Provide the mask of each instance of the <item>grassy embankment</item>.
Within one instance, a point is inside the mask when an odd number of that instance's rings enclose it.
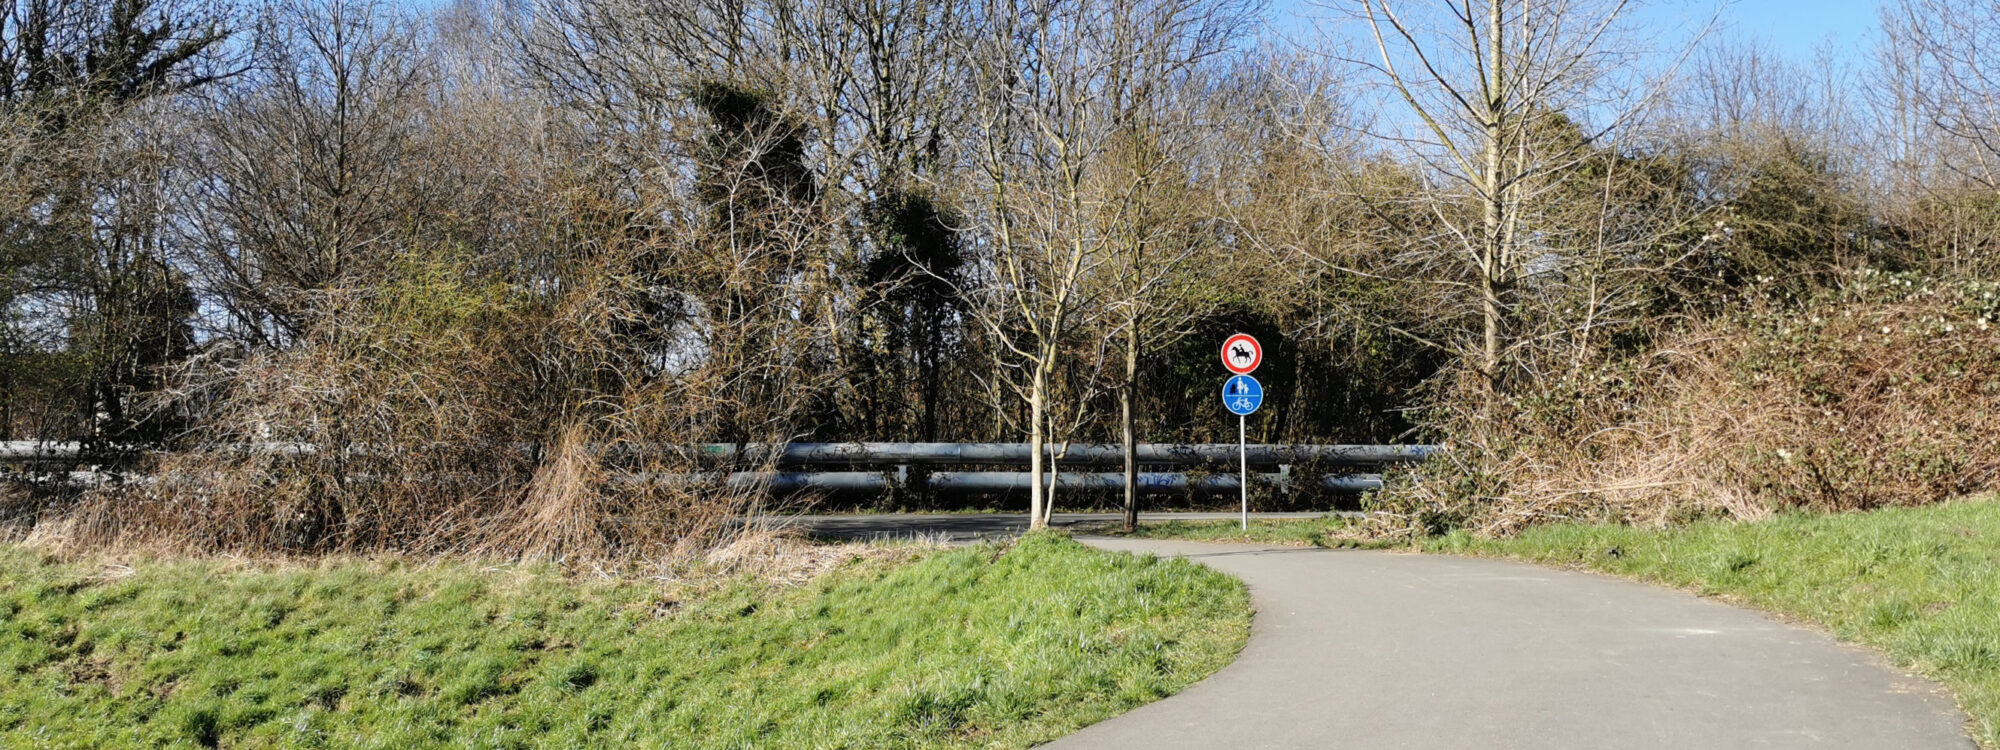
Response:
[[[1531,528],[1513,538],[1493,540],[1457,534],[1423,541],[1418,547],[1427,552],[1504,556],[1553,565],[1580,567],[1696,591],[1820,625],[1839,638],[1882,649],[1898,664],[1940,680],[1953,691],[1974,721],[1974,735],[1987,747],[2000,748],[2000,500],[1991,497],[1931,506],[1839,514],[1793,513],[1750,524],[1711,520],[1657,531],[1623,525],[1550,525]],[[1254,523],[1246,536],[1233,524],[1165,524],[1141,529],[1142,536],[1208,540],[1346,546],[1357,543],[1341,536],[1344,524],[1337,519]]]
[[[1240,582],[1186,562],[1107,554],[1043,534],[1007,547],[990,545],[930,554],[911,564],[858,561],[797,588],[740,579],[680,601],[659,581],[582,579],[553,572],[380,561],[254,566],[207,561],[136,562],[128,569],[50,560],[27,548],[0,549],[0,746],[95,747],[912,747],[1027,746],[1175,692],[1226,664],[1248,636],[1249,606]]]

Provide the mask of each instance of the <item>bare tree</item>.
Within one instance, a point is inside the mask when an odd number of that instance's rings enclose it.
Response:
[[[1124,293],[1133,320],[1165,261],[1146,269],[1127,254],[1122,285],[1092,283],[1120,260],[1119,251],[1143,251],[1155,226],[1140,226],[1146,212],[1157,210],[1147,185],[1182,178],[1165,176],[1177,166],[1157,153],[1169,91],[1204,59],[1226,50],[1242,26],[1241,7],[1175,3],[1066,3],[1043,0],[995,0],[978,7],[985,25],[966,41],[975,91],[971,154],[978,175],[976,225],[985,246],[981,260],[990,276],[974,293],[976,318],[998,346],[1004,365],[1020,375],[1005,381],[1026,405],[1033,482],[1029,504],[1034,528],[1045,526],[1051,505],[1046,446],[1050,437],[1054,383],[1071,339],[1109,312],[1117,292]]]
[[[1475,307],[1478,331],[1444,342],[1471,361],[1491,393],[1502,391],[1511,360],[1546,334],[1521,330],[1521,309],[1533,296],[1522,286],[1533,277],[1553,278],[1557,266],[1569,264],[1560,248],[1549,246],[1546,232],[1564,225],[1554,214],[1541,211],[1571,172],[1596,155],[1609,137],[1630,125],[1658,99],[1663,72],[1641,67],[1646,51],[1631,33],[1636,4],[1630,0],[1487,0],[1477,3],[1401,3],[1390,0],[1362,0],[1342,6],[1369,27],[1374,54],[1353,61],[1374,73],[1408,112],[1407,127],[1387,127],[1381,135],[1419,160],[1429,207],[1444,234],[1436,239],[1452,249],[1421,276],[1426,282]]]
[[[1962,153],[1969,161],[1956,167],[1967,177],[1991,186],[2000,185],[2000,55],[2000,33],[1994,25],[2000,18],[2000,6],[1991,2],[1955,3],[1932,0],[1901,0],[1883,11],[1883,24],[1888,35],[1889,67],[1902,69],[1897,90],[1922,125],[1967,147]]]
[[[1886,178],[1884,210],[1890,220],[1909,234],[1910,264],[1962,273],[1992,273],[2000,225],[1992,220],[1992,208],[2000,191],[2000,57],[1996,57],[1995,21],[2000,18],[2000,5],[1990,2],[1948,3],[1925,0],[1902,0],[1881,10],[1884,33],[1871,88],[1876,94],[1876,123],[1883,134],[1871,153],[1885,156],[1889,163],[1876,165]]]
[[[413,188],[436,162],[415,157],[422,107],[435,86],[436,72],[422,56],[415,21],[374,0],[290,0],[265,8],[254,37],[255,71],[208,100],[199,115],[203,128],[186,159],[205,173],[185,185],[190,212],[201,218],[190,225],[190,243],[203,248],[200,266],[210,286],[223,291],[233,334],[259,344],[279,345],[301,334],[316,293],[376,275],[395,250],[386,240],[399,220],[427,208]]]
[[[1190,276],[1208,276],[1189,267],[1188,261],[1214,255],[1223,244],[1220,228],[1226,180],[1221,169],[1225,129],[1240,121],[1224,55],[1239,41],[1256,8],[1250,4],[1113,3],[1115,59],[1123,61],[1112,69],[1104,107],[1112,123],[1101,163],[1092,170],[1094,232],[1106,238],[1111,262],[1103,269],[1121,363],[1116,380],[1120,437],[1124,451],[1124,516],[1128,530],[1136,525],[1139,489],[1136,457],[1140,360],[1148,349],[1172,343],[1187,333],[1186,323],[1204,311],[1203,295],[1192,293]]]
[[[1064,344],[1099,307],[1084,279],[1105,262],[1104,247],[1083,229],[1084,173],[1098,142],[1086,109],[1103,64],[1090,58],[1091,44],[1105,19],[1090,6],[1033,0],[992,0],[978,9],[986,25],[964,39],[974,85],[972,149],[976,165],[978,202],[973,218],[986,243],[979,260],[990,277],[970,293],[980,326],[999,344],[994,351],[998,364],[1021,375],[1003,381],[1028,407],[1026,427],[1031,455],[1030,526],[1046,526],[1048,492],[1045,473],[1052,384]]]

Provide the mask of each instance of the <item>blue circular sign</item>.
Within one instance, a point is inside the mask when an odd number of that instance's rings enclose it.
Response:
[[[1226,408],[1234,414],[1246,416],[1258,410],[1263,398],[1263,390],[1261,384],[1253,377],[1246,375],[1236,375],[1226,380],[1222,393],[1223,402]]]

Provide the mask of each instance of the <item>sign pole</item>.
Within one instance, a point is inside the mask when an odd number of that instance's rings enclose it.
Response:
[[[1246,425],[1247,417],[1239,414],[1239,448],[1240,470],[1241,512],[1241,529],[1247,532],[1247,429]]]
[[[1247,532],[1248,510],[1247,415],[1257,410],[1263,398],[1263,387],[1250,375],[1261,363],[1263,354],[1261,344],[1250,334],[1236,333],[1225,339],[1221,352],[1223,367],[1236,375],[1225,382],[1222,395],[1225,408],[1239,416],[1239,484],[1241,503],[1241,529]]]

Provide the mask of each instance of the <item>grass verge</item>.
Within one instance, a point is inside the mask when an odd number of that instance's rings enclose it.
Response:
[[[1880,648],[1900,666],[1931,676],[1951,688],[1973,720],[1973,734],[1986,748],[2000,747],[2000,614],[2000,502],[1987,498],[1933,506],[1844,514],[1789,514],[1754,523],[1704,522],[1659,531],[1616,525],[1562,525],[1531,528],[1511,539],[1492,540],[1454,534],[1422,544],[1427,551],[1505,556],[1547,564],[1581,567],[1688,589],[1822,625],[1839,638]]]
[[[153,561],[118,567],[51,560],[26,547],[0,548],[0,745],[58,747],[1008,747],[1046,740],[1177,691],[1226,664],[1249,635],[1249,597],[1238,581],[1190,563],[1099,552],[1043,533],[1009,546],[989,545],[935,553],[909,564],[860,561],[799,587],[782,588],[742,579],[682,602],[656,581],[580,579],[549,571],[498,570],[459,563],[333,561],[307,566],[249,566],[212,561]]]

